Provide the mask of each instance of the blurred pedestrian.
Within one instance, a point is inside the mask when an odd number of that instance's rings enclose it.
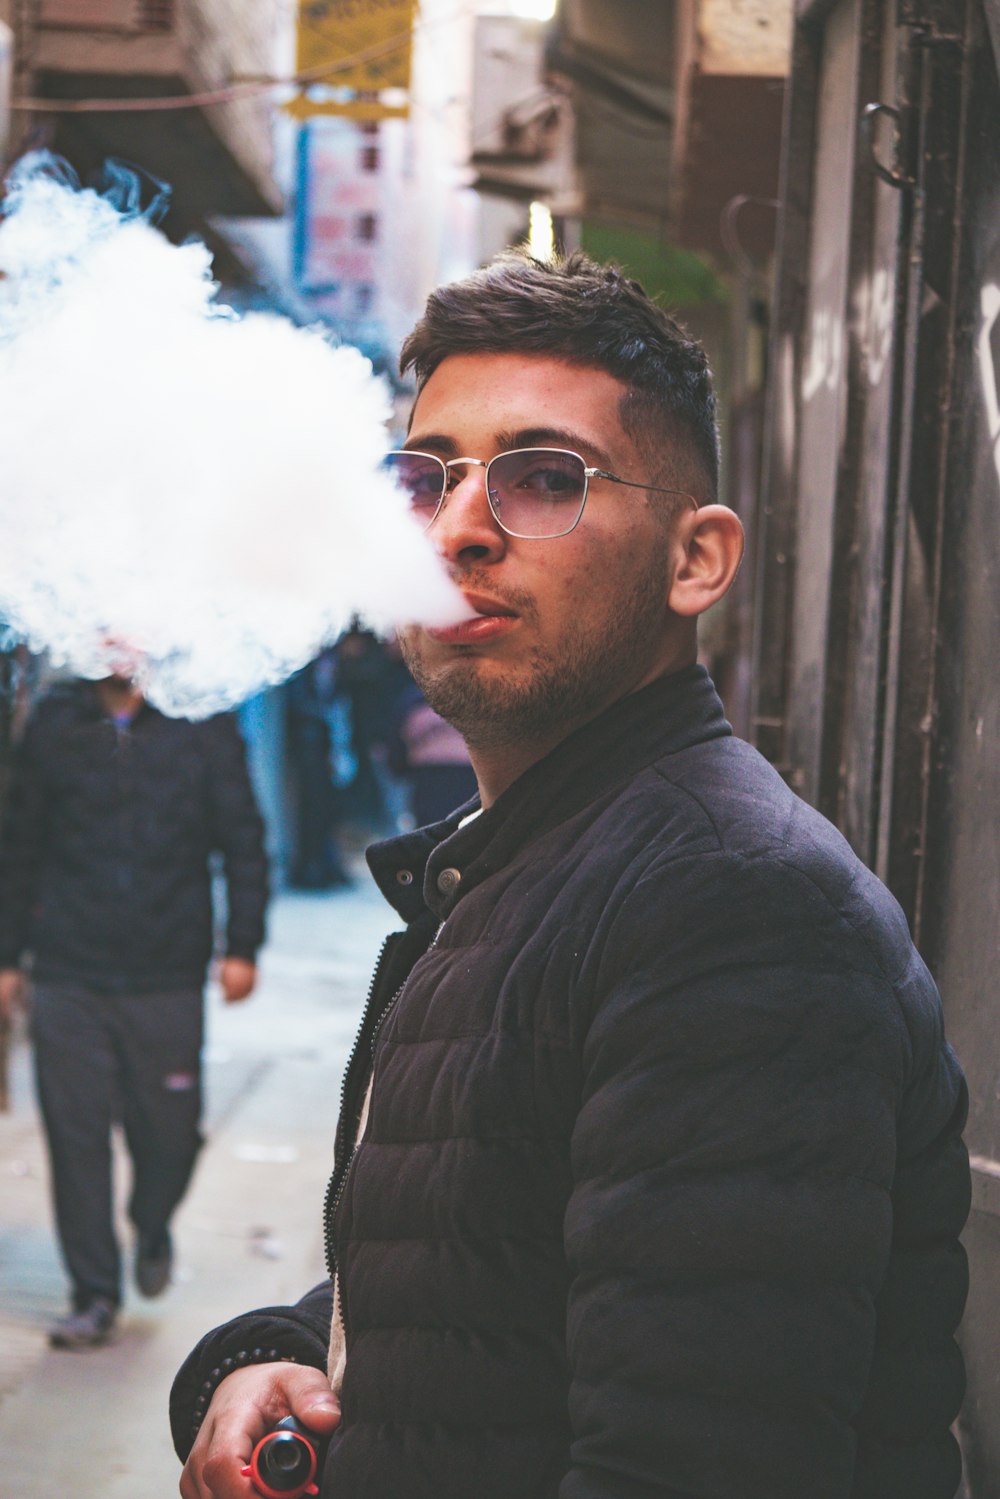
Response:
[[[390,746],[389,767],[395,774],[408,780],[410,785],[410,810],[415,826],[437,823],[477,794],[478,787],[466,744],[458,730],[437,714],[414,682],[402,697],[398,727]]]
[[[31,960],[31,1022],[38,1094],[49,1148],[58,1239],[72,1286],[72,1310],[52,1327],[50,1341],[59,1348],[87,1348],[107,1340],[121,1300],[120,1254],[113,1223],[111,1131],[120,1119],[133,1166],[128,1214],[136,1230],[135,1283],[145,1296],[158,1296],[170,1282],[173,1252],[169,1222],[189,1183],[200,1145],[203,984],[214,947],[211,856],[221,853],[228,909],[218,975],[226,1002],[245,1000],[255,985],[255,957],[263,937],[268,878],[262,828],[235,719],[221,715],[199,723],[164,717],[123,677],[61,684],[39,701],[15,754],[0,853],[0,1009],[9,1016],[25,999],[25,968]]]
[[[344,766],[350,732],[347,704],[340,690],[336,651],[330,646],[288,681],[286,692],[289,762],[295,810],[295,843],[290,878],[293,889],[319,891],[348,885],[350,880],[336,836],[342,804],[342,782],[354,776],[354,765]]]
[[[337,646],[338,677],[349,705],[354,776],[345,793],[358,823],[380,833],[399,831],[398,819],[404,808],[404,792],[389,766],[388,744],[397,721],[399,699],[412,680],[394,641],[383,641],[356,621],[341,637]]]

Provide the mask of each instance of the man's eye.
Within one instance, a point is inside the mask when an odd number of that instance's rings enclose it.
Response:
[[[562,497],[579,491],[579,475],[557,466],[540,466],[523,474],[519,480],[519,487],[527,489],[540,495],[555,497]]]

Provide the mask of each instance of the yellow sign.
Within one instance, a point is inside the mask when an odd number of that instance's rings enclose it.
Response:
[[[299,0],[297,44],[297,73],[314,75],[316,82],[369,94],[389,89],[409,89],[413,22],[417,0]]]
[[[409,103],[391,103],[374,96],[366,98],[327,99],[319,100],[310,97],[300,92],[282,107],[293,118],[305,120],[320,116],[336,116],[362,122],[380,121],[389,118],[406,118],[409,113]]]

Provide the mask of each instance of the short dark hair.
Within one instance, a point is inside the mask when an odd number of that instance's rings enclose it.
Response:
[[[520,249],[506,251],[467,278],[437,288],[428,299],[424,314],[402,346],[400,372],[413,368],[419,390],[444,358],[463,353],[536,353],[603,370],[628,387],[618,412],[624,429],[652,461],[688,484],[692,479],[665,456],[665,447],[681,432],[689,439],[690,455],[707,483],[708,499],[714,498],[718,481],[719,447],[714,388],[704,349],[619,266],[599,264],[580,252],[543,262]]]

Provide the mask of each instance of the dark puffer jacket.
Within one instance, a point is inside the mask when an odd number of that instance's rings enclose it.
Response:
[[[373,850],[372,870],[410,927],[386,949],[346,1084],[330,1229],[341,1279],[347,1350],[342,1423],[325,1464],[322,1499],[876,1499],[953,1499],[960,1467],[949,1427],[963,1397],[963,1368],[953,1337],[964,1303],[967,1270],[958,1238],[969,1204],[962,1073],[943,1039],[939,999],[896,904],[829,825],[795,797],[754,750],[732,737],[709,679],[695,667],[652,684],[565,741],[474,822],[411,835]],[[324,1366],[330,1286],[299,1303],[242,1317],[206,1337],[177,1377],[172,1414],[178,1450],[186,1455],[203,1385],[225,1358],[260,1347]],[[349,1159],[372,1050],[375,1082],[365,1139]]]
[[[127,729],[119,731],[103,710],[92,684],[77,682],[57,687],[37,704],[16,755],[0,855],[0,967],[14,967],[32,950],[35,977],[153,989],[202,981],[214,945],[209,854],[221,850],[227,887],[226,953],[252,960],[262,940],[268,878],[262,824],[248,777],[242,740],[233,717],[222,715],[200,722],[168,718],[144,704]]]

